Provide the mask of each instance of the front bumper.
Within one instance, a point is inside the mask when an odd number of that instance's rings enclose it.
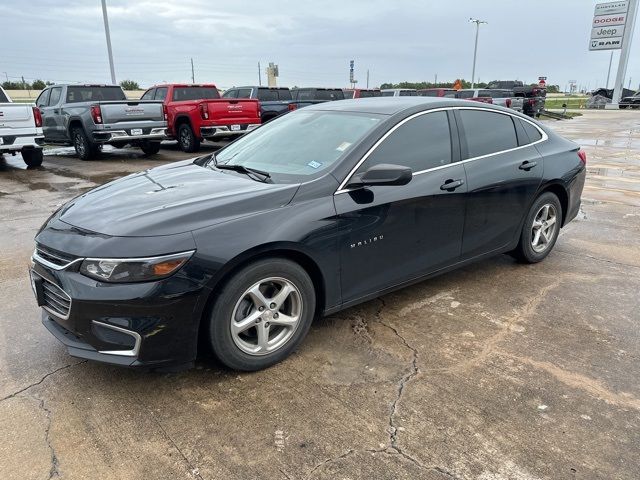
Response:
[[[141,134],[132,134],[132,129],[124,130],[105,130],[93,131],[92,136],[95,143],[130,143],[142,141],[161,141],[167,138],[167,129],[163,126],[162,128],[140,129],[144,132]]]
[[[186,265],[172,277],[154,282],[123,284],[106,284],[86,277],[78,272],[80,259],[61,269],[48,266],[35,255],[31,267],[32,286],[39,304],[43,308],[42,323],[53,335],[64,344],[71,356],[117,365],[156,367],[169,365],[193,363],[197,353],[197,340],[201,314],[201,300],[204,290]]]
[[[240,130],[231,130],[231,126],[208,126],[200,128],[200,133],[203,138],[207,139],[220,138],[231,137],[246,134],[246,133],[259,127],[262,124],[239,124]]]

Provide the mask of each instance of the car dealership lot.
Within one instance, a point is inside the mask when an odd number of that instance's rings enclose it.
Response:
[[[636,329],[640,316],[640,117],[636,112],[588,111],[580,118],[551,124],[563,135],[580,143],[588,153],[588,177],[583,196],[583,213],[563,230],[555,250],[541,264],[522,266],[505,256],[494,258],[319,320],[295,356],[270,369],[251,374],[232,373],[204,360],[193,370],[175,374],[139,372],[79,361],[68,356],[62,346],[44,329],[25,273],[37,228],[59,204],[93,186],[135,171],[190,156],[168,143],[155,158],[146,158],[136,149],[121,149],[90,163],[66,156],[72,148],[55,148],[39,170],[27,171],[19,156],[0,161],[0,244],[0,297],[5,305],[0,316],[0,470],[5,478],[311,478],[478,478],[487,479],[586,478],[637,478],[640,437],[640,335]],[[203,153],[217,147],[203,143]]]

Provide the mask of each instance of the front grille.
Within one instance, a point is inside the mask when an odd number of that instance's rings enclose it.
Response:
[[[54,265],[63,268],[67,266],[71,263],[78,258],[78,257],[65,253],[45,247],[41,244],[37,244],[35,252],[36,260],[41,259]]]
[[[68,319],[71,305],[71,297],[62,289],[53,283],[43,278],[42,286],[43,288],[43,299],[44,301],[43,308],[50,313],[64,319]]]

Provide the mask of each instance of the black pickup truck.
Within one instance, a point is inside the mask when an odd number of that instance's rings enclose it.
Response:
[[[329,101],[340,100],[344,100],[345,96],[343,90],[338,88],[293,88],[291,91],[292,97],[295,104],[290,109],[299,108]]]
[[[636,109],[640,109],[640,90],[634,94],[628,96],[624,96],[619,103],[619,108],[624,109],[629,108]]]
[[[546,88],[535,86],[524,85],[522,81],[515,80],[513,81],[493,81],[488,84],[487,89],[504,89],[513,90],[515,97],[520,97],[524,99],[523,106],[523,113],[531,117],[539,117],[544,108],[546,99]]]
[[[292,102],[292,96],[290,90],[285,87],[242,86],[240,87],[234,87],[227,90],[223,93],[222,98],[257,99],[260,105],[260,113],[262,124],[278,116],[287,113],[296,106],[289,107]]]

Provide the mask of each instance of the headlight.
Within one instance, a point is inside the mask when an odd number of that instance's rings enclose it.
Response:
[[[115,259],[106,259],[88,258],[83,261],[80,268],[81,273],[91,278],[106,282],[118,283],[153,281],[168,277],[174,273],[184,265],[187,261],[193,255],[194,251],[186,252],[155,257],[143,258]]]

